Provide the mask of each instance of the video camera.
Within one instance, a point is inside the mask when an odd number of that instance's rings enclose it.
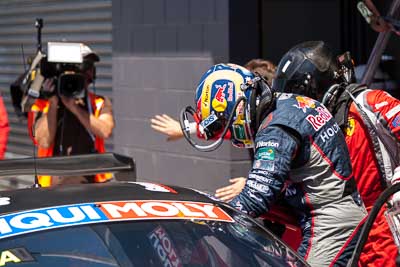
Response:
[[[47,55],[41,59],[40,66],[40,74],[47,79],[51,78],[54,80],[55,88],[55,93],[58,95],[68,97],[80,98],[84,97],[85,84],[86,82],[85,72],[89,69],[94,67],[94,62],[90,60],[86,60],[83,58],[84,50],[88,49],[84,44],[78,43],[48,42]],[[53,95],[42,92],[39,97],[45,98]]]
[[[36,99],[46,99],[55,94],[61,96],[76,98],[81,98],[85,96],[85,86],[89,83],[95,82],[96,74],[94,63],[100,60],[97,54],[92,51],[89,47],[81,43],[63,42],[47,42],[47,54],[42,53],[41,34],[41,30],[43,26],[43,19],[37,19],[35,25],[37,29],[37,52],[35,56],[29,63],[29,68],[12,83],[10,87],[11,95],[14,108],[18,116],[26,116]],[[42,86],[45,79],[53,79],[55,89],[52,93],[44,91]],[[84,75],[92,68],[92,75]]]

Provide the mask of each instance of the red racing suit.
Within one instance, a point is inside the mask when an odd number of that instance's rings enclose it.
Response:
[[[381,155],[377,155],[373,143],[373,139],[356,106],[353,101],[350,107],[347,118],[348,122],[345,131],[346,142],[348,146],[354,174],[358,188],[367,210],[369,213],[374,203],[390,181],[392,173],[390,169],[383,173],[379,167],[380,156],[384,161],[388,159],[384,147],[378,145]],[[384,91],[378,90],[365,90],[356,96],[357,102],[361,104],[370,118],[377,118],[371,121],[376,126],[379,124],[391,132],[395,142],[400,140],[400,101],[394,98]],[[385,209],[383,207],[372,228],[368,239],[360,258],[359,266],[396,266],[395,261],[397,254],[397,248],[395,244],[389,227],[383,214]],[[392,170],[396,167],[397,166],[392,166]]]
[[[28,113],[28,128],[30,136],[34,143],[37,145],[37,143],[32,134],[33,129],[34,113],[38,112],[42,112],[47,113],[49,106],[49,101],[41,99],[37,99],[31,109],[31,112]],[[104,98],[89,92],[89,98],[91,102],[91,106],[93,107],[93,113],[95,117],[99,117],[103,106],[104,106]],[[104,139],[95,136],[94,145],[97,153],[104,153],[105,151]],[[38,157],[49,157],[53,156],[53,151],[54,143],[50,148],[46,148],[38,147]],[[52,177],[47,175],[42,175],[38,177],[39,179],[39,184],[43,187],[51,186],[52,182]],[[102,174],[95,174],[95,182],[98,183],[105,182],[111,179],[113,175],[110,173],[106,173]]]

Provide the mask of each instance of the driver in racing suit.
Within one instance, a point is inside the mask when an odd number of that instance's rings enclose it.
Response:
[[[323,41],[312,41],[298,44],[286,53],[279,64],[276,77],[273,86],[276,91],[286,91],[290,88],[295,92],[321,99],[334,116],[345,136],[349,151],[354,174],[360,194],[368,212],[372,209],[375,202],[388,184],[394,184],[393,171],[399,162],[400,152],[399,146],[400,134],[400,101],[392,97],[386,92],[379,90],[371,90],[364,86],[352,84],[347,87],[361,106],[375,127],[383,126],[387,133],[386,137],[390,146],[386,147],[379,139],[375,133],[370,132],[369,128],[359,109],[349,95],[340,84],[348,84],[354,81],[352,64],[346,64],[345,53],[336,59],[328,46]],[[389,227],[383,214],[386,209],[382,208],[373,225],[359,261],[361,266],[396,266],[396,256],[398,252]],[[389,154],[395,155],[395,164],[390,160]],[[347,60],[351,61],[349,54]],[[343,79],[347,74],[347,80]]]
[[[200,146],[191,139],[189,133],[190,129],[185,128],[188,122],[185,117],[181,116],[185,137],[195,148],[204,151],[217,148],[223,138],[230,138],[233,144],[240,147],[250,147],[255,145],[255,158],[243,191],[229,203],[253,217],[257,217],[268,211],[275,201],[283,196],[298,214],[303,234],[303,240],[298,252],[313,266],[344,266],[350,258],[361,226],[367,214],[356,187],[344,137],[329,111],[317,101],[303,96],[292,94],[275,94],[262,78],[256,77],[250,72],[242,67],[235,65],[218,64],[209,69],[203,76],[196,91],[196,112],[192,114],[198,122],[198,134],[206,139],[219,139],[209,146]]]

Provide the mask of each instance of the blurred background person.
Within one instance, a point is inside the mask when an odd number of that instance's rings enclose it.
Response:
[[[53,79],[46,79],[43,84],[43,90],[49,95],[48,99],[37,99],[31,109],[31,113],[28,117],[29,131],[33,130],[32,136],[38,147],[38,157],[65,156],[93,153],[105,153],[104,140],[111,136],[114,126],[114,121],[111,102],[108,98],[89,91],[89,85],[95,81],[96,77],[96,72],[95,63],[100,60],[99,56],[91,50],[87,45],[82,50],[83,61],[81,70],[85,80],[82,92],[78,92],[77,96],[69,96],[59,95],[56,85]],[[105,182],[111,180],[112,174],[98,174],[94,176],[72,177],[61,177],[39,176],[39,183],[43,186],[68,183],[82,183]]]

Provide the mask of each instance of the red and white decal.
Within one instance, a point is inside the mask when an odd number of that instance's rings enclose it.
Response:
[[[215,98],[218,102],[223,103],[225,99],[225,94],[224,92],[226,88],[226,84],[225,84],[222,86],[217,84],[216,87],[218,90],[215,96]]]
[[[148,236],[152,245],[155,250],[161,261],[163,266],[170,267],[181,267],[182,264],[177,254],[176,249],[173,244],[171,240],[165,230],[160,225]]]
[[[233,96],[234,92],[233,87],[234,86],[232,82],[228,82],[228,99],[226,99],[230,102],[233,101]]]
[[[231,222],[235,221],[222,209],[212,204],[195,202],[177,201],[126,201],[122,202],[113,202],[99,203],[101,211],[105,214],[107,218],[111,220],[132,219],[197,219],[221,221]]]
[[[159,184],[152,183],[146,182],[134,182],[137,184],[144,186],[146,190],[158,192],[165,192],[177,194],[177,192],[173,189],[167,186]]]
[[[317,107],[316,109],[318,112],[318,114],[314,116],[315,115],[308,115],[306,118],[307,121],[311,124],[315,131],[316,130],[317,131],[329,121],[332,117],[328,110],[322,107]]]

